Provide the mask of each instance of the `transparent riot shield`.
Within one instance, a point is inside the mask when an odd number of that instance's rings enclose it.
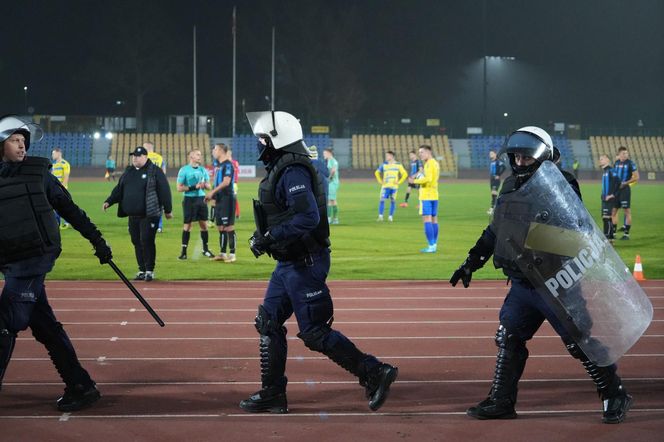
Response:
[[[605,238],[579,198],[555,165],[547,160],[530,179],[516,191],[502,195],[494,213],[493,227],[497,236],[496,254],[513,260],[541,295],[572,337],[583,350],[590,360],[603,367],[615,362],[633,346],[650,324],[654,310],[647,296],[609,242]]]

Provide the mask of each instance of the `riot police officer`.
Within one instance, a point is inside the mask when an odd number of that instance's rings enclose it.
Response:
[[[57,409],[68,412],[78,410],[99,400],[100,394],[89,374],[80,364],[70,340],[62,326],[56,319],[48,301],[44,283],[45,276],[52,268],[61,251],[60,234],[54,210],[91,242],[101,263],[107,263],[112,257],[111,250],[96,227],[87,216],[73,201],[69,193],[49,171],[50,162],[47,158],[31,157],[27,155],[31,140],[40,140],[41,132],[38,127],[12,116],[0,118],[0,243],[0,270],[4,276],[5,281],[0,300],[0,385],[11,356],[18,333],[30,327],[35,338],[45,346],[58,372],[66,385],[64,395],[57,400]]]
[[[501,268],[511,281],[511,286],[500,312],[500,324],[495,336],[498,352],[493,383],[487,398],[466,411],[469,416],[479,419],[507,419],[516,417],[517,386],[524,369],[529,354],[526,345],[546,318],[561,337],[571,355],[580,360],[592,379],[603,402],[603,422],[608,423],[619,423],[624,419],[632,401],[616,372],[616,364],[600,366],[589,357],[581,346],[583,340],[569,330],[575,330],[560,313],[545,291],[540,289],[535,278],[525,273],[523,269],[534,268],[531,262],[525,267],[518,261],[529,253],[509,253],[513,236],[518,236],[519,220],[526,217],[528,202],[512,198],[526,189],[525,185],[541,167],[541,173],[550,170],[560,176],[553,166],[542,167],[545,162],[556,160],[559,153],[555,152],[550,135],[538,127],[529,126],[520,129],[511,134],[506,141],[501,153],[508,155],[513,174],[503,182],[492,222],[484,231],[474,247],[470,249],[466,260],[452,276],[450,282],[454,287],[460,279],[466,288],[470,283],[473,272],[481,268],[493,254],[495,268]],[[561,188],[538,190],[536,198],[542,199],[546,194],[564,189],[569,192],[570,199],[582,204],[574,195],[581,196],[578,184],[573,175],[562,171]],[[580,319],[578,327],[590,329],[592,325],[584,302],[578,302],[576,312]],[[540,213],[544,216],[557,217],[556,208],[548,208]],[[544,240],[550,244],[556,242],[557,237],[549,237]],[[569,297],[578,296],[579,292],[569,290]],[[505,201],[515,201],[507,210]],[[575,278],[582,279],[580,270]],[[542,263],[536,260],[535,267]],[[523,230],[528,231],[527,222]],[[574,192],[569,191],[570,185]]]
[[[346,336],[332,328],[333,306],[326,279],[330,266],[330,246],[325,194],[322,181],[311,164],[300,124],[295,117],[285,112],[248,112],[248,118],[254,134],[259,137],[259,159],[266,165],[267,175],[259,184],[258,200],[253,201],[257,231],[250,240],[250,248],[256,257],[267,254],[278,261],[254,323],[260,337],[261,390],[239,404],[247,412],[287,413],[285,365],[287,354],[286,329],[283,324],[294,313],[300,330],[298,336],[309,349],[320,352],[357,377],[360,385],[364,386],[371,410],[378,410],[387,398],[390,386],[397,377],[398,369],[360,351]]]

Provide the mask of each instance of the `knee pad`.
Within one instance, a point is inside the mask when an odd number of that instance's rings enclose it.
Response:
[[[268,335],[272,333],[286,333],[286,328],[279,324],[276,320],[272,319],[267,311],[263,305],[259,305],[257,315],[255,319],[255,327],[260,335]]]
[[[298,333],[298,338],[302,339],[306,347],[313,351],[324,352],[326,349],[326,342],[327,338],[331,332],[331,328],[329,323],[317,326],[313,329],[306,333]]]
[[[500,324],[495,335],[495,343],[498,348],[502,350],[513,351],[526,359],[528,356],[528,351],[524,342],[521,338],[510,332],[504,324]]]
[[[569,340],[563,340],[567,350],[575,359],[579,359],[583,362],[590,361],[584,352],[581,348],[580,348],[576,342]]]

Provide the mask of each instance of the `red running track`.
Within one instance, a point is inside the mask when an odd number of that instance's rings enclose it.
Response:
[[[620,373],[635,401],[626,421],[618,426],[601,424],[601,406],[593,386],[579,362],[571,358],[549,325],[545,324],[529,345],[531,355],[519,390],[518,419],[506,421],[477,421],[465,416],[465,409],[484,398],[489,388],[496,354],[493,338],[499,309],[506,291],[504,282],[475,281],[469,289],[453,288],[444,282],[347,281],[330,283],[335,303],[335,327],[345,333],[363,350],[400,367],[400,375],[385,406],[376,414],[369,411],[362,389],[352,376],[325,358],[306,349],[296,337],[296,324],[289,320],[289,415],[255,415],[243,413],[236,404],[259,388],[258,342],[253,322],[266,282],[144,282],[137,286],[166,322],[166,328],[159,328],[120,282],[50,282],[46,283],[49,297],[60,321],[64,323],[82,362],[97,382],[103,397],[94,407],[78,413],[58,413],[53,404],[64,388],[44,349],[26,332],[21,334],[0,395],[0,441],[92,440],[96,442],[135,440],[216,440],[233,441],[279,439],[292,441],[361,440],[501,440],[520,441],[543,440],[664,440],[664,281],[647,281],[643,285],[655,308],[654,322],[640,340],[619,363]]]

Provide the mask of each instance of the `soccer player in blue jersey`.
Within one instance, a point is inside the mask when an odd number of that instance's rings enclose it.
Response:
[[[208,240],[207,221],[208,213],[207,206],[204,200],[205,196],[205,190],[211,189],[209,175],[206,169],[201,166],[201,161],[202,155],[200,150],[193,150],[188,155],[189,163],[181,168],[178,173],[177,180],[177,192],[184,192],[183,205],[183,212],[184,220],[182,236],[182,249],[181,254],[178,259],[183,260],[187,260],[187,250],[193,222],[198,221],[200,229],[200,233],[203,245],[203,255],[210,258],[215,257],[208,248]]]
[[[375,172],[375,176],[381,187],[380,197],[378,211],[378,222],[382,222],[384,209],[386,200],[389,199],[390,203],[388,221],[392,222],[396,204],[397,193],[399,185],[405,181],[408,176],[407,172],[400,163],[395,161],[394,155],[394,151],[387,151],[385,155],[385,162],[378,167]]]
[[[206,194],[205,201],[215,200],[215,221],[219,234],[220,254],[211,259],[213,260],[231,263],[236,261],[236,234],[234,229],[235,215],[235,196],[233,190],[233,186],[235,179],[234,168],[229,156],[229,147],[222,143],[214,145],[213,153],[214,159],[219,165],[214,178],[214,188]],[[230,251],[227,255],[227,247]]]
[[[409,168],[409,178],[415,178],[419,174],[423,173],[423,165],[422,161],[418,158],[416,150],[413,150],[409,152],[410,167]],[[404,202],[400,204],[400,207],[408,207],[408,202],[410,195],[412,189],[419,189],[419,184],[409,183],[406,192]]]
[[[603,227],[604,233],[607,239],[612,242],[615,238],[615,232],[612,220],[612,213],[615,206],[616,197],[620,189],[621,179],[615,173],[611,166],[611,161],[608,155],[602,154],[599,158],[599,164],[603,171],[602,178],[601,201],[601,210],[603,222]]]
[[[489,166],[489,174],[491,194],[491,208],[486,212],[490,215],[493,214],[497,197],[501,182],[500,178],[506,168],[505,163],[498,158],[495,150],[491,149],[489,152],[490,163]]]
[[[625,216],[624,225],[621,229],[624,233],[620,240],[629,240],[632,221],[631,210],[631,185],[636,183],[639,179],[639,173],[637,169],[637,165],[630,159],[628,149],[621,145],[618,150],[618,159],[614,165],[614,171],[621,181],[620,188],[612,213],[612,222],[616,228],[618,221],[618,209],[623,208]]]

